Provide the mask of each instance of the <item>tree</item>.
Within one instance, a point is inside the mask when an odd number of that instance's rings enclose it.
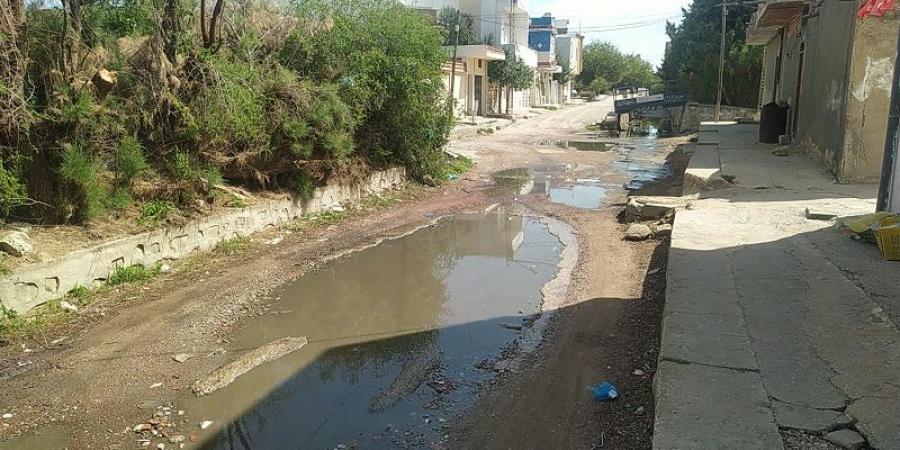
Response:
[[[534,78],[534,72],[523,60],[515,55],[514,51],[510,49],[505,49],[505,59],[500,61],[489,61],[487,70],[489,79],[500,86],[501,90],[505,90],[507,94],[507,113],[509,113],[511,93],[514,90],[519,90],[526,89],[531,86]],[[500,96],[498,96],[498,103],[500,100]]]
[[[717,95],[721,13],[718,0],[695,0],[690,7],[682,10],[683,18],[680,25],[667,23],[666,31],[671,42],[658,73],[665,80],[677,80],[679,88],[688,94],[692,100],[705,103],[714,103]],[[762,48],[745,44],[746,28],[753,10],[743,7],[729,7],[726,31],[726,52],[723,101],[734,106],[757,107],[758,91],[761,73]]]
[[[27,103],[24,90],[27,62],[27,43],[25,13],[25,8],[23,0],[0,0],[0,147],[14,147],[22,130],[27,127],[28,117]]]
[[[450,7],[445,7],[440,10],[437,19],[438,23],[444,30],[445,36],[444,45],[449,46],[454,45],[456,41],[456,33],[455,29],[457,22],[457,16],[459,16],[459,23],[460,27],[459,36],[459,45],[469,45],[478,44],[479,40],[474,28],[474,21],[473,17],[467,14],[461,13],[458,9]]]
[[[615,45],[607,42],[594,42],[585,46],[583,70],[577,77],[579,84],[599,93],[613,87],[621,87],[630,86],[647,87],[660,81],[650,63],[642,59],[639,55],[622,53]]]

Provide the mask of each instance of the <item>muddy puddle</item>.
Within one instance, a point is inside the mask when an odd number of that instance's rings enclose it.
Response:
[[[501,212],[457,216],[412,234],[345,257],[299,279],[282,290],[266,315],[250,322],[228,347],[250,349],[283,336],[307,336],[310,344],[291,355],[253,370],[226,388],[201,399],[186,398],[177,406],[198,420],[205,418],[229,424],[208,439],[203,448],[217,449],[324,448],[417,448],[440,444],[454,416],[471,403],[480,387],[490,382],[506,361],[503,357],[541,312],[541,288],[555,277],[563,245],[539,219]]]
[[[496,173],[493,178],[497,186],[523,195],[536,193],[545,195],[552,202],[580,209],[597,209],[601,207],[611,189],[636,190],[665,178],[673,173],[666,162],[660,146],[654,135],[644,137],[633,137],[610,140],[558,141],[539,142],[538,146],[555,145],[561,147],[589,151],[605,151],[614,152],[616,157],[607,169],[603,170],[588,164],[567,164],[554,167],[546,167],[531,169],[512,169]]]

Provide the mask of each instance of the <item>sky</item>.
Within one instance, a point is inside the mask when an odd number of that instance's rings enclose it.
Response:
[[[570,20],[569,31],[579,30],[579,24],[584,29],[585,43],[596,41],[608,41],[614,43],[624,52],[640,54],[644,59],[649,61],[656,67],[661,63],[668,38],[665,34],[665,19],[678,23],[681,15],[681,8],[689,5],[692,0],[526,0],[527,10],[532,17],[538,17],[549,11],[557,18]],[[607,29],[623,26],[628,28],[614,30]]]

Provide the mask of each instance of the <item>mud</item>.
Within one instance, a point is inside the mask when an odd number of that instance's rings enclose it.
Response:
[[[244,354],[233,361],[215,370],[207,376],[199,379],[191,386],[191,390],[198,396],[208,395],[229,385],[241,376],[261,365],[278,359],[304,347],[308,342],[307,337],[292,337],[288,336],[271,342]]]
[[[404,237],[346,256],[302,277],[278,291],[268,309],[279,313],[248,321],[234,337],[229,347],[246,348],[289,334],[307,335],[310,343],[300,351],[250,371],[229,386],[200,399],[186,398],[177,402],[195,417],[211,418],[224,427],[207,441],[204,448],[250,448],[245,442],[253,442],[254,448],[281,448],[289,442],[305,448],[420,446],[440,445],[450,420],[473,401],[475,393],[495,376],[495,371],[480,369],[482,361],[501,361],[524,333],[500,325],[534,326],[526,317],[541,312],[544,285],[556,278],[563,245],[542,219],[507,212],[502,206],[493,212],[455,216]]]

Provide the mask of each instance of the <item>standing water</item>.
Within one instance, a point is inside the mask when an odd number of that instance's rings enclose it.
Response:
[[[255,369],[226,388],[201,399],[185,399],[183,405],[193,415],[230,420],[229,424],[207,442],[205,448],[240,449],[297,448],[372,448],[423,447],[442,442],[451,419],[473,401],[477,388],[490,380],[504,363],[500,355],[519,337],[522,326],[528,327],[541,307],[541,288],[556,275],[562,244],[540,220],[502,213],[459,216],[405,237],[351,255],[305,275],[283,289],[267,316],[252,320],[231,345],[251,349],[283,336],[306,336],[311,343],[291,355]]]

